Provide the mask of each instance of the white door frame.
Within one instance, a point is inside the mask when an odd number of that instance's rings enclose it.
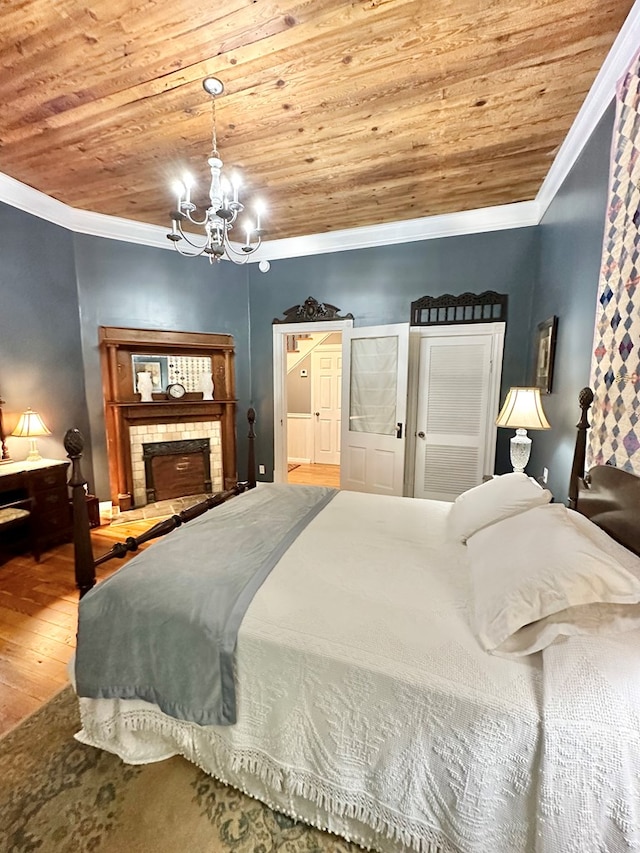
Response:
[[[285,336],[293,334],[310,334],[338,331],[342,332],[346,329],[353,327],[353,320],[332,320],[313,322],[274,324],[272,328],[273,332],[273,378],[274,402],[274,482],[287,482],[287,409],[286,386],[287,366],[285,346]]]

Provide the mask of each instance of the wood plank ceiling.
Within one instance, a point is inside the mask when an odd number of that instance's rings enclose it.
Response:
[[[207,74],[222,78],[226,92],[216,100],[219,151],[226,165],[241,168],[249,193],[258,192],[268,206],[266,239],[304,235],[533,199],[632,4],[631,0],[279,0],[172,0],[16,0],[3,6],[0,29],[0,171],[71,206],[169,227],[173,179],[187,167],[202,187],[193,200],[203,203],[211,138],[211,100],[200,85]]]

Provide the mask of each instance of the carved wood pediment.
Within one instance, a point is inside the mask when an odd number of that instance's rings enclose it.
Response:
[[[353,320],[353,315],[349,313],[345,315],[340,315],[340,309],[337,307],[328,303],[322,303],[312,297],[308,297],[304,303],[289,308],[284,311],[284,318],[274,318],[272,322],[275,324],[309,322],[314,322],[330,320]]]

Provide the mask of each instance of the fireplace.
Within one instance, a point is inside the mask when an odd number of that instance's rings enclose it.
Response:
[[[146,496],[148,502],[152,502],[212,492],[210,468],[210,443],[208,438],[146,443],[141,446],[145,470]]]
[[[199,464],[191,459],[189,466],[202,465],[202,478],[206,485],[211,481],[210,491],[215,492],[233,488],[237,482],[236,460],[234,348],[232,335],[113,327],[100,327],[99,331],[111,500],[123,506],[144,506],[147,502],[147,488],[142,444],[208,439],[210,478],[206,476],[206,452]],[[159,384],[150,402],[142,400],[136,389],[135,370],[141,359],[159,367]],[[215,382],[214,399],[205,399],[202,392],[194,390],[195,379],[188,370],[203,370],[201,362],[211,368]],[[170,382],[183,384],[187,392],[177,400],[168,396],[165,389]],[[154,467],[174,464],[175,460],[153,461]],[[154,470],[154,490],[157,498],[157,483]],[[193,488],[190,482],[184,488]]]
[[[139,507],[151,502],[196,494],[212,493],[223,490],[221,431],[220,421],[193,422],[180,421],[175,423],[164,423],[130,426],[130,449],[134,505]]]

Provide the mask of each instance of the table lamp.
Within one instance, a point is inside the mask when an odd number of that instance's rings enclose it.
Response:
[[[503,406],[496,421],[496,426],[515,428],[516,433],[510,440],[510,459],[514,472],[523,472],[530,458],[531,446],[531,440],[527,435],[527,429],[551,429],[550,425],[543,411],[539,388],[529,387],[512,387],[509,391]]]
[[[36,436],[42,436],[51,435],[51,433],[42,420],[41,416],[29,407],[20,417],[17,425],[11,435],[17,437],[26,437],[30,439],[30,447],[29,452],[26,458],[28,462],[38,461],[42,458],[37,448]]]

